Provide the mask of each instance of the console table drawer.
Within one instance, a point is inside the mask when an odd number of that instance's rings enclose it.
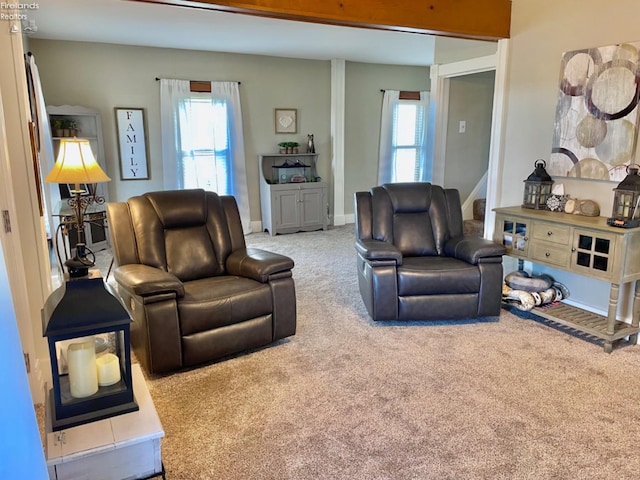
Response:
[[[531,260],[543,263],[545,263],[560,267],[566,267],[569,265],[570,251],[568,248],[549,244],[548,241],[543,242],[539,241],[533,241],[531,247]]]
[[[555,224],[551,224],[538,222],[534,222],[532,235],[534,239],[536,239],[563,245],[568,245],[571,231],[570,227],[566,226],[559,226]]]

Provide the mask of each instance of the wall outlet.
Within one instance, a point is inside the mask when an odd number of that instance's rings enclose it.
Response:
[[[466,132],[466,121],[460,121],[459,124],[459,133],[461,133],[461,134]]]

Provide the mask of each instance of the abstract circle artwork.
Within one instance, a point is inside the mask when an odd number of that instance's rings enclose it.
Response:
[[[635,42],[566,52],[562,55],[552,149],[548,170],[550,176],[567,176],[594,180],[621,181],[626,175],[626,166],[634,162],[638,128],[638,105],[640,93],[640,42]]]

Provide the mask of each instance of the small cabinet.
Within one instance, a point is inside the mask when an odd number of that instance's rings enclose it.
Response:
[[[267,154],[259,156],[261,178],[260,179],[261,208],[263,229],[267,231],[272,235],[302,231],[327,230],[327,184],[318,178],[315,167],[318,154]],[[295,171],[295,175],[288,175],[289,171]],[[295,180],[281,183],[283,179]],[[298,166],[290,169],[291,165]]]

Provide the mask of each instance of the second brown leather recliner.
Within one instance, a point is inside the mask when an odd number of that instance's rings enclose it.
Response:
[[[503,246],[479,237],[464,236],[461,206],[458,191],[426,183],[394,183],[372,188],[369,192],[356,192],[355,199],[357,267],[361,295],[369,314],[373,320],[420,320],[473,318],[499,315],[501,304]]]
[[[149,372],[165,372],[197,364],[265,345],[296,333],[296,304],[294,282],[292,276],[293,260],[283,255],[246,247],[236,200],[231,196],[222,196],[202,190],[177,190],[147,193],[124,202],[107,204],[109,227],[116,267],[114,273],[119,293],[132,316],[131,343],[136,356]]]

